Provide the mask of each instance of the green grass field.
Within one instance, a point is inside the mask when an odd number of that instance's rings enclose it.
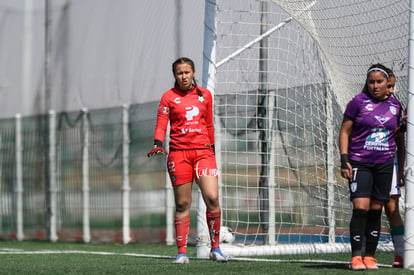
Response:
[[[309,274],[348,274],[354,271],[347,270],[346,265],[351,256],[346,254],[288,255],[244,258],[232,258],[226,263],[218,263],[203,259],[195,259],[195,246],[188,247],[188,254],[190,258],[190,265],[176,265],[171,263],[176,254],[176,246],[138,244],[136,243],[126,245],[120,244],[92,244],[70,243],[54,243],[35,241],[0,241],[0,274],[184,274]],[[385,274],[414,274],[414,271],[391,268],[393,253],[377,253],[376,257],[381,269],[374,271],[363,271],[358,273]]]

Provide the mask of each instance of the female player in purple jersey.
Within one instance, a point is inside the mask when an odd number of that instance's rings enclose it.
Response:
[[[398,127],[401,114],[401,104],[396,98],[390,97],[387,86],[389,78],[386,67],[381,64],[375,64],[368,69],[365,86],[361,93],[353,97],[347,105],[339,135],[339,146],[341,157],[341,175],[349,181],[350,196],[353,206],[353,210],[350,225],[350,237],[352,252],[352,260],[349,266],[352,270],[371,269],[378,269],[374,256],[380,235],[381,225],[381,216],[382,208],[389,199],[393,172],[393,167],[396,143],[394,137],[395,132]],[[366,251],[362,250],[364,241]]]

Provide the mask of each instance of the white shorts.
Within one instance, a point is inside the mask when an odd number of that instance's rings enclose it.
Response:
[[[397,167],[398,166],[394,165],[393,172],[392,183],[391,185],[390,196],[401,196],[401,191],[399,186],[398,185],[398,180]]]

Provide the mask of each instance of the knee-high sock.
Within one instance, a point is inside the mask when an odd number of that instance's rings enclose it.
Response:
[[[187,249],[187,241],[189,228],[190,222],[190,218],[188,215],[187,217],[181,218],[175,218],[176,239],[176,243],[178,248],[178,253],[185,253],[186,255]]]
[[[380,235],[381,223],[381,214],[382,210],[369,210],[367,215],[366,234],[366,249],[365,256],[374,256],[377,246]]]
[[[394,227],[390,227],[390,231],[392,239],[394,246],[395,256],[398,256],[403,257],[404,251],[404,225],[400,225],[402,226]]]
[[[350,224],[350,237],[352,252],[352,257],[357,256],[362,256],[362,244],[363,236],[365,235],[366,225],[367,215],[368,211],[360,209],[354,209],[353,212]]]
[[[219,246],[219,237],[220,231],[221,213],[221,209],[219,208],[218,210],[214,211],[208,210],[206,211],[207,221],[210,237],[211,243],[211,247],[212,249],[220,247]]]

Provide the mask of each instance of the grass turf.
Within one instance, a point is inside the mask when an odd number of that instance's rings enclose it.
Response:
[[[135,243],[126,245],[118,244],[55,243],[36,241],[0,241],[0,274],[180,274],[184,273],[189,274],[349,274],[346,264],[350,259],[350,255],[346,254],[287,255],[245,258],[232,258],[226,263],[218,263],[203,259],[195,259],[195,246],[189,246],[188,253],[191,263],[187,265],[176,265],[171,263],[175,256],[177,251],[175,246],[153,245]],[[379,274],[414,274],[414,271],[391,268],[393,253],[377,253],[376,257],[379,264],[387,266],[381,266],[379,270],[364,272]]]

